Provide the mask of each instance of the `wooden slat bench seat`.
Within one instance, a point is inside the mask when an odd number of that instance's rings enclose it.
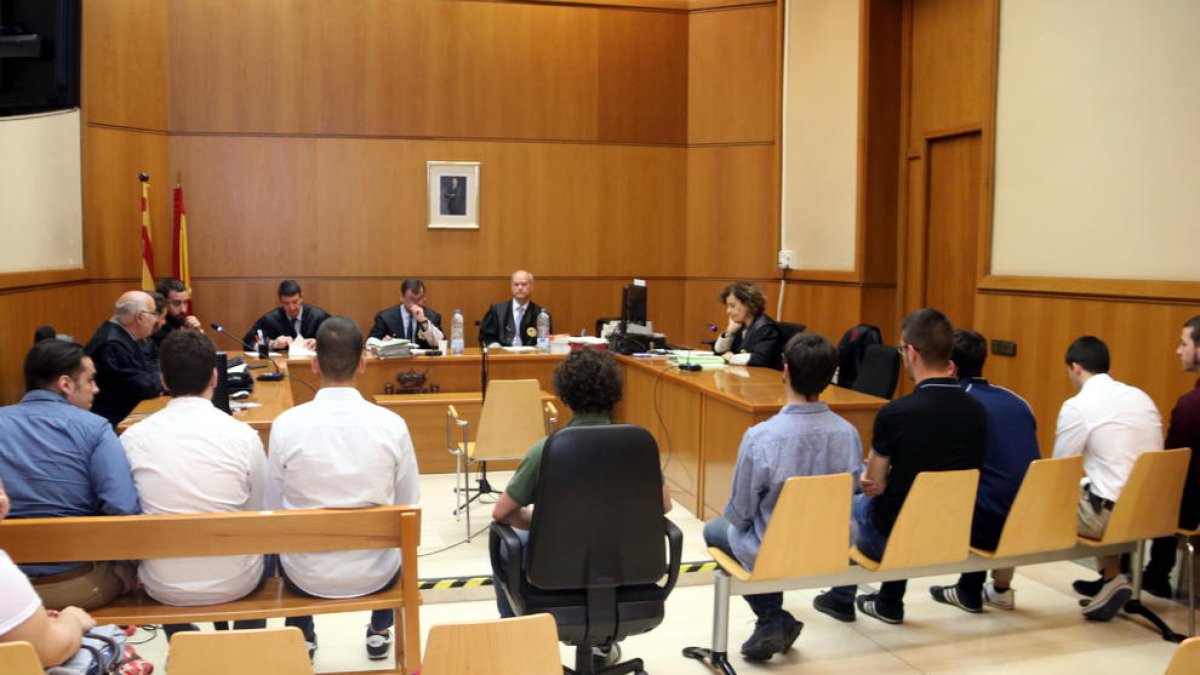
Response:
[[[9,519],[0,524],[0,547],[17,563],[92,561],[400,548],[402,568],[399,580],[391,589],[359,598],[331,599],[306,597],[288,590],[278,577],[268,579],[261,589],[242,599],[218,605],[191,607],[161,606],[140,590],[91,613],[99,622],[123,624],[180,623],[280,617],[393,608],[396,614],[395,668],[365,672],[409,674],[420,667],[419,595],[417,576],[417,553],[420,533],[420,508],[413,506],[388,506],[365,509],[239,512],[235,513],[67,518]]]

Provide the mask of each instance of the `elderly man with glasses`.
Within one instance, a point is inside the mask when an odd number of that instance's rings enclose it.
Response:
[[[148,360],[137,342],[150,336],[156,327],[158,317],[153,300],[149,294],[141,291],[127,291],[116,302],[113,316],[98,328],[84,349],[95,363],[97,384],[100,389],[93,402],[92,411],[108,420],[114,428],[127,416],[140,401],[158,396],[162,391],[156,368]]]

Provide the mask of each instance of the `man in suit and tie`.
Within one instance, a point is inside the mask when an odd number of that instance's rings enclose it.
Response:
[[[426,293],[423,282],[416,278],[406,278],[401,285],[401,293],[402,303],[380,311],[374,316],[374,325],[368,337],[381,339],[394,338],[404,338],[414,343],[418,348],[437,349],[439,343],[444,337],[441,327],[441,315],[437,312],[425,307]]]
[[[530,300],[534,282],[533,275],[527,271],[519,270],[511,275],[512,300],[493,304],[480,322],[480,338],[483,343],[490,346],[502,345],[509,346],[535,345],[537,338],[537,316],[543,308]],[[553,333],[552,320],[549,331]]]
[[[279,307],[264,314],[244,336],[244,342],[251,345],[258,343],[258,333],[262,332],[263,339],[269,343],[270,349],[280,350],[287,349],[294,339],[300,337],[313,338],[320,326],[329,316],[325,311],[318,307],[304,304],[301,288],[297,281],[289,279],[281,282],[278,288]]]

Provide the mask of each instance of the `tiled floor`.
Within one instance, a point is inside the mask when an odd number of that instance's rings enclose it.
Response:
[[[1162,673],[1175,647],[1164,641],[1140,619],[1119,618],[1107,624],[1090,623],[1081,618],[1070,581],[1093,574],[1076,563],[1061,562],[1018,569],[1016,581],[1018,610],[1010,612],[990,610],[975,616],[931,601],[927,589],[930,584],[953,582],[947,578],[916,579],[910,583],[904,624],[892,627],[867,617],[846,625],[813,611],[811,601],[818,591],[797,591],[786,594],[784,606],[807,625],[792,651],[765,664],[751,664],[734,655],[731,660],[739,673],[1016,673],[1030,675]],[[486,527],[491,506],[477,508],[471,526],[482,533],[465,544],[465,523],[453,518],[452,476],[422,477],[423,530],[419,576],[423,579],[488,575]],[[709,644],[712,594],[708,573],[682,575],[681,586],[670,598],[664,623],[652,632],[623,642],[624,654],[641,656],[649,672],[667,675],[711,672],[705,666],[680,656],[682,647]],[[369,668],[362,645],[367,614],[317,616],[320,646],[314,663],[318,672]],[[425,592],[421,618],[423,632],[434,624],[496,617],[491,587]],[[677,506],[670,515],[685,533],[684,561],[705,560],[700,521]],[[745,603],[735,598],[732,605],[730,640],[732,653],[752,630],[753,617]],[[1186,630],[1186,607],[1145,595],[1142,600],[1177,630]],[[160,635],[137,647],[163,670],[167,645]],[[492,483],[502,486],[508,474],[494,474]],[[564,664],[573,658],[568,648],[562,648]]]

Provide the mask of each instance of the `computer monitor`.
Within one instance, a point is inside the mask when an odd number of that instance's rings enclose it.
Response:
[[[217,352],[216,359],[217,383],[213,391],[212,402],[215,407],[228,414],[232,414],[229,399],[228,372],[228,358],[226,352]]]
[[[629,323],[643,326],[647,325],[647,290],[646,285],[635,283],[623,286],[622,297],[621,322],[622,331]]]

